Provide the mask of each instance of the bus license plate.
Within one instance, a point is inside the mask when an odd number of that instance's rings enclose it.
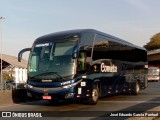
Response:
[[[51,100],[51,96],[43,96],[43,99],[46,100]]]

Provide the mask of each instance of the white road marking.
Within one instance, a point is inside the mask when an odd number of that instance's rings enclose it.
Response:
[[[97,102],[104,103],[160,103],[160,101],[99,101]]]
[[[5,105],[1,106],[0,104],[0,108],[3,108],[13,106],[17,106],[22,104],[16,104],[12,103],[14,104]],[[36,101],[32,102],[24,102],[27,103],[34,103]]]
[[[18,104],[12,104],[8,105],[0,106],[0,108],[8,107],[13,106],[20,105]]]

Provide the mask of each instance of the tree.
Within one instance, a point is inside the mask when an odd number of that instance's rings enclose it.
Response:
[[[3,72],[3,80],[13,80],[13,77],[8,74],[7,72]]]
[[[149,42],[145,45],[144,46],[147,50],[151,50],[160,49],[160,33],[158,33],[154,35],[150,40],[150,42]]]

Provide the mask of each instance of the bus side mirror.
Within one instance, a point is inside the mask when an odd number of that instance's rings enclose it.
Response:
[[[22,58],[22,54],[27,51],[31,51],[31,48],[24,48],[26,49],[22,49],[18,54],[18,61],[21,62]]]

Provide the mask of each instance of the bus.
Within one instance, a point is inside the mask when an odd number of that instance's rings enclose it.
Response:
[[[98,103],[99,98],[110,95],[125,93],[133,94],[138,95],[140,90],[147,88],[147,72],[148,65],[147,58],[147,51],[143,48],[132,44],[128,42],[108,34],[92,29],[78,29],[76,30],[71,30],[53,33],[42,36],[36,39],[33,44],[31,48],[26,48],[21,50],[18,55],[18,61],[20,62],[22,58],[22,54],[27,51],[31,52],[30,53],[28,63],[28,78],[27,83],[25,86],[27,93],[28,97],[35,98],[41,100],[47,100],[53,103],[60,100],[71,100],[83,102],[93,105]]]
[[[159,81],[160,73],[160,69],[157,67],[149,67],[148,70],[148,81],[157,81],[158,82]]]

